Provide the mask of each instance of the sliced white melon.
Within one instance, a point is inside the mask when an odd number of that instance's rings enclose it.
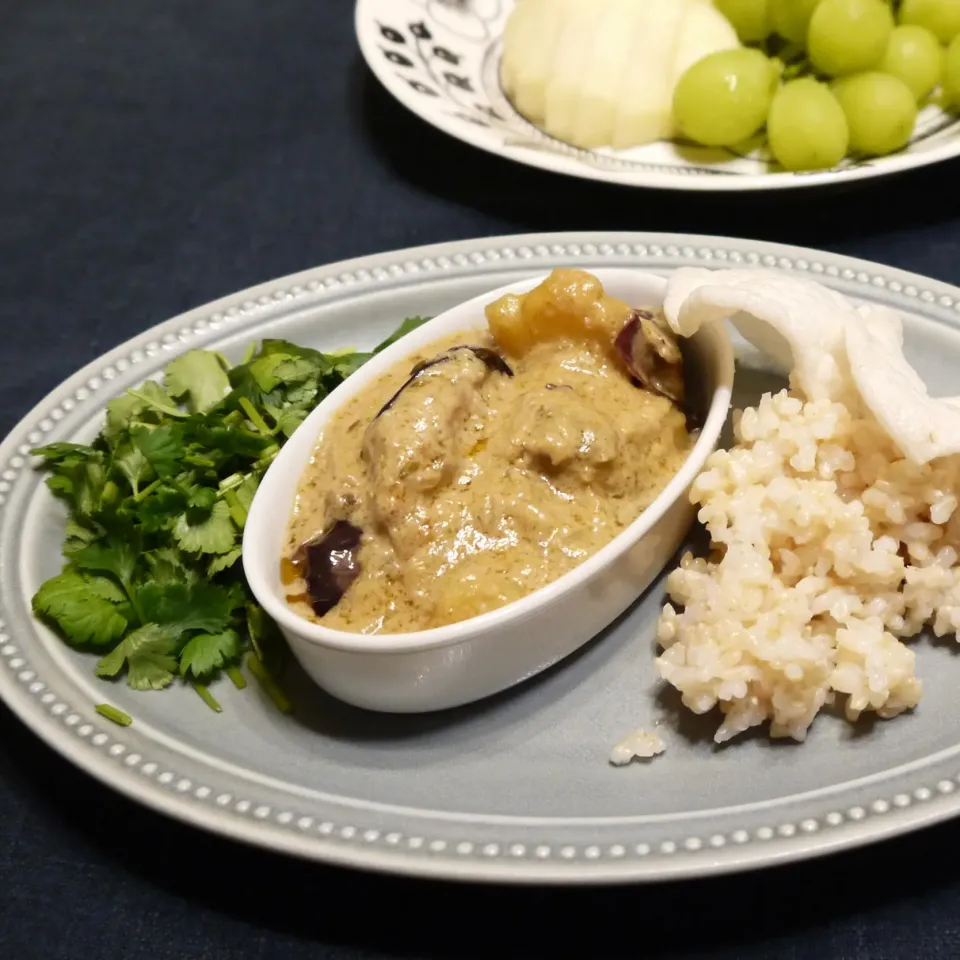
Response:
[[[638,0],[639,16],[633,26],[631,63],[624,75],[611,145],[618,150],[656,141],[672,131],[673,65],[680,38],[680,30],[689,0]]]
[[[501,81],[504,91],[519,111],[533,123],[542,123],[545,115],[545,91],[552,65],[555,45],[563,17],[556,15],[557,5],[550,0],[520,0],[508,19],[504,31]]]
[[[524,57],[524,51],[530,46],[530,40],[537,25],[535,1],[527,2],[520,1],[506,22],[503,35],[503,53],[500,64],[500,83],[505,94],[511,99],[515,98],[517,90],[517,76]]]
[[[672,92],[684,72],[692,65],[710,54],[723,50],[739,48],[741,44],[735,30],[728,20],[710,3],[705,0],[690,0],[686,6],[685,15],[679,33],[680,38],[675,54],[670,84],[672,109]],[[678,132],[671,110],[669,125],[663,135],[666,138],[675,136]]]
[[[610,145],[620,150],[673,135],[672,102],[676,81],[691,64],[711,53],[740,45],[733,27],[709,0],[518,0],[505,25],[501,80],[504,91],[521,114],[553,136],[586,148]]]
[[[735,30],[728,20],[707,0],[689,0],[683,5],[684,14],[679,33],[679,42],[676,48],[672,66],[671,85],[674,86],[684,72],[696,62],[712,53],[728,49],[735,49],[741,46]]]
[[[634,68],[634,38],[636,25],[648,3],[643,0],[605,0],[602,6],[592,44],[587,54],[572,141],[577,146],[589,148],[612,144],[622,89],[626,70]]]
[[[543,129],[560,140],[570,141],[574,138],[580,94],[587,63],[587,55],[599,22],[598,13],[606,0],[552,0],[559,16],[561,7],[565,7],[563,23],[559,38],[556,43],[550,77],[546,92],[546,113]]]

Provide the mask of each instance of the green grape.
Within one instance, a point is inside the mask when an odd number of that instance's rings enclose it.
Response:
[[[834,92],[846,117],[850,134],[850,147],[852,152],[867,156],[881,156],[898,151],[907,144],[914,129],[917,116],[917,105],[912,91],[901,79],[879,72],[867,72],[841,79],[834,86]]]
[[[772,31],[769,14],[768,0],[715,0],[715,5],[735,29],[741,41],[745,43],[758,42],[767,38]]]
[[[776,33],[785,39],[794,43],[804,44],[806,40],[807,29],[812,13],[821,0],[768,0],[771,25]]]
[[[939,83],[942,70],[942,51],[936,37],[927,29],[912,25],[905,25],[894,28],[884,56],[879,65],[881,71],[901,79],[911,90],[918,101],[924,100]]]
[[[681,132],[692,141],[707,146],[732,146],[753,136],[764,124],[779,77],[778,66],[758,50],[745,48],[715,52],[696,62],[682,74],[674,90],[673,105],[674,118]]]
[[[799,171],[826,169],[836,166],[847,153],[849,137],[847,121],[838,101],[826,86],[809,76],[786,83],[774,97],[767,120],[767,132],[770,149],[776,159],[786,170]]]
[[[944,64],[943,89],[948,105],[955,108],[960,106],[960,35],[957,35],[948,47]]]
[[[881,0],[821,0],[810,20],[807,38],[807,50],[811,63],[821,73],[834,77],[870,70],[879,64],[887,48],[894,25],[891,9]]]
[[[941,43],[947,44],[960,33],[960,0],[903,0],[899,10],[899,23],[924,27],[932,32]]]

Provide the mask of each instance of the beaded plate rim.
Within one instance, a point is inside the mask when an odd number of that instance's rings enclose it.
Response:
[[[341,817],[345,804],[288,795],[285,802],[261,785],[212,786],[218,779],[229,784],[230,775],[179,755],[179,771],[161,755],[147,756],[135,726],[119,729],[57,691],[57,676],[40,674],[30,659],[30,636],[18,640],[18,616],[0,596],[0,696],[30,729],[68,760],[108,786],[157,811],[218,834],[282,852],[329,863],[438,878],[479,881],[569,883],[660,880],[731,872],[826,854],[926,826],[960,813],[960,761],[939,753],[849,787],[828,788],[812,800],[819,812],[790,815],[793,798],[772,801],[761,809],[730,809],[711,826],[705,814],[686,814],[666,823],[634,825],[600,817],[592,837],[580,832],[564,837],[563,818],[472,818],[450,824],[438,812],[418,811],[416,829],[355,808],[348,823]],[[776,244],[705,236],[627,233],[570,233],[496,237],[419,247],[338,262],[261,284],[172,318],[123,343],[71,376],[32,409],[0,445],[0,522],[5,530],[15,499],[28,496],[41,481],[29,468],[28,450],[69,414],[101,411],[114,379],[141,365],[147,376],[172,355],[228,332],[253,329],[287,315],[289,309],[324,305],[427,279],[506,270],[536,272],[560,262],[592,266],[630,265],[655,271],[690,265],[777,267],[814,276],[854,296],[884,300],[934,322],[960,329],[960,289],[913,274],[835,254]]]

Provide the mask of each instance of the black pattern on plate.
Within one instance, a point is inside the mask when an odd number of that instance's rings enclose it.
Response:
[[[504,19],[506,0],[411,0],[423,10],[423,18],[388,23],[376,21],[382,38],[381,51],[398,77],[420,96],[443,102],[452,117],[475,126],[496,131],[502,135],[501,145],[573,158],[588,167],[604,170],[637,170],[680,175],[722,177],[755,175],[763,171],[774,172],[767,147],[762,143],[739,150],[704,148],[678,141],[673,142],[684,163],[673,164],[634,159],[619,153],[578,148],[546,133],[516,112],[500,86],[501,32],[496,25]],[[960,120],[930,106],[922,112],[908,150],[951,131],[960,135]],[[838,175],[855,168],[876,165],[875,159],[847,159],[835,171]]]

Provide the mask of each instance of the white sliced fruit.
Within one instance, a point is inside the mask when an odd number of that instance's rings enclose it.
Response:
[[[574,135],[581,89],[586,71],[590,69],[587,58],[598,23],[598,12],[603,4],[584,0],[553,0],[551,6],[557,9],[556,16],[563,16],[563,23],[559,38],[556,43],[551,73],[546,92],[546,114],[544,124],[546,131],[561,140],[571,141]]]
[[[631,65],[625,73],[619,93],[616,122],[610,144],[616,149],[623,149],[648,143],[670,135],[672,128],[673,64],[689,0],[638,0],[640,15],[633,27]]]
[[[740,48],[741,44],[735,30],[728,20],[707,0],[689,0],[685,5],[684,15],[679,34],[679,40],[675,52],[671,80],[671,85],[675,86],[681,75],[692,65],[709,54],[723,50]]]
[[[640,0],[607,0],[602,5],[591,47],[587,54],[587,68],[585,69],[571,142],[580,147],[589,148],[612,144],[617,121],[618,106],[626,72],[634,68],[634,37],[637,23],[648,4]]]
[[[609,145],[621,150],[673,135],[672,100],[677,80],[690,65],[710,53],[740,46],[734,28],[709,0],[518,0],[506,23],[500,73],[504,91],[519,113],[554,137],[587,148]]]
[[[499,69],[501,86],[505,94],[512,99],[516,96],[518,68],[522,60],[520,54],[529,44],[533,29],[536,27],[536,8],[530,3],[519,3],[505,24],[503,36],[503,52]]]
[[[728,49],[735,49],[741,46],[737,33],[728,20],[710,3],[692,0],[687,5],[679,33],[679,40],[675,53],[672,72],[669,82],[672,109],[672,93],[682,75],[695,63],[712,53]],[[677,130],[671,111],[669,124],[662,136],[666,138],[676,136]]]
[[[501,83],[505,93],[520,113],[534,123],[542,123],[545,115],[545,92],[552,65],[556,38],[559,33],[562,18],[545,8],[554,6],[550,0],[520,0],[507,21],[504,32],[501,66]]]

